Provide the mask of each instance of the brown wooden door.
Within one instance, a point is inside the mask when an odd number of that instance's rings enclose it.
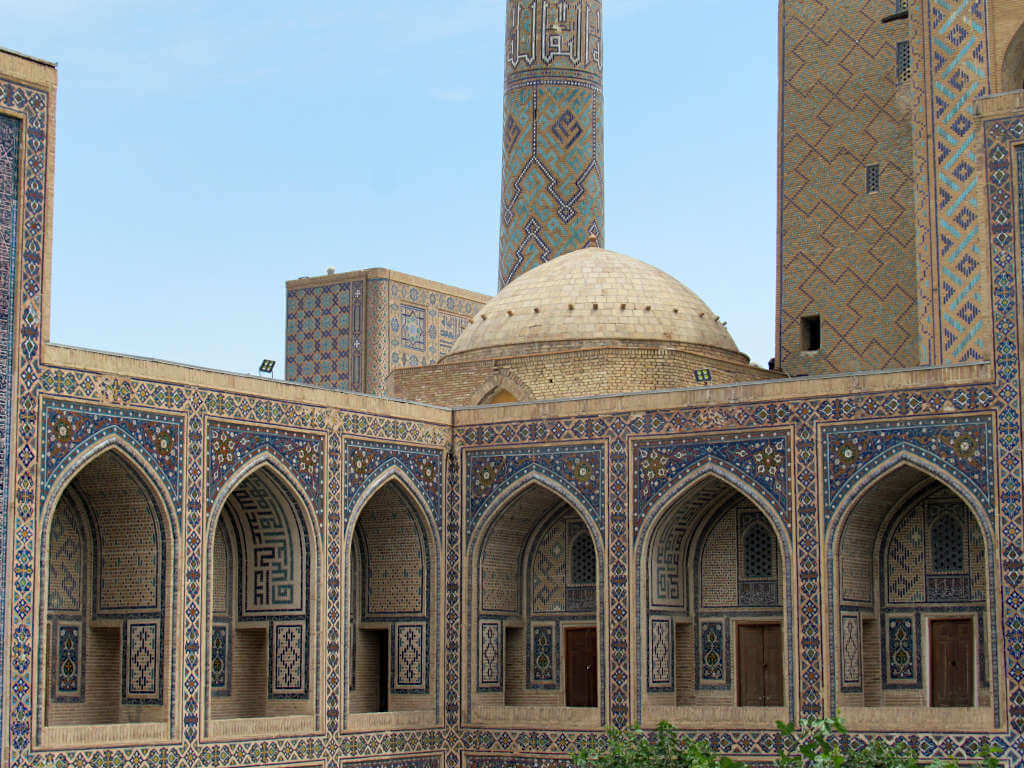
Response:
[[[937,707],[965,707],[973,705],[973,643],[972,622],[968,619],[936,620],[931,622],[931,705]]]
[[[594,707],[598,706],[597,695],[597,637],[595,628],[581,628],[579,629],[567,629],[565,633],[566,653],[566,705],[572,707]]]
[[[741,706],[783,706],[782,681],[782,640],[780,625],[764,624],[766,625],[739,625],[738,630],[738,666],[739,702]]]

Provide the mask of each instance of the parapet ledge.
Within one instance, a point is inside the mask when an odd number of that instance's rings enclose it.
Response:
[[[476,406],[454,409],[454,427],[526,419],[584,416],[621,412],[637,412],[688,407],[711,407],[764,402],[784,402],[807,398],[842,397],[859,394],[990,383],[993,375],[992,364],[981,363],[860,373],[764,380],[736,384],[666,390],[618,395],[571,398],[544,401]]]
[[[1013,113],[1024,112],[1024,90],[1018,90],[994,94],[981,97],[975,100],[975,114],[980,118],[985,119],[997,116],[1005,116]]]
[[[72,369],[107,375],[192,386],[307,405],[354,411],[366,414],[409,419],[449,427],[451,423],[451,409],[313,386],[250,375],[226,372],[151,359],[47,343],[42,350],[42,363],[47,366]]]
[[[363,279],[369,280],[382,279],[448,295],[483,304],[487,303],[492,297],[488,295],[385,268],[369,268],[294,279],[285,282],[288,290],[334,284]]]
[[[17,80],[36,86],[42,86],[52,91],[57,86],[57,73],[56,64],[4,48],[0,47],[0,76]]]

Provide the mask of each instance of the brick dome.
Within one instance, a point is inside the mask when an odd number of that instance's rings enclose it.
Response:
[[[514,346],[562,346],[568,342],[638,342],[702,347],[726,353],[739,354],[737,346],[722,322],[697,295],[669,274],[634,258],[600,248],[592,247],[562,255],[519,276],[481,309],[460,336],[446,359],[477,358],[483,350]]]

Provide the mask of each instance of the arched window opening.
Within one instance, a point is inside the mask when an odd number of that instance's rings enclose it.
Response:
[[[476,536],[474,548],[474,626],[476,655],[474,666],[473,719],[478,722],[520,720],[531,717],[530,710],[543,706],[546,718],[564,717],[566,721],[598,725],[600,679],[597,592],[601,562],[589,529],[577,511],[560,497],[540,485],[529,485],[503,506]]]
[[[170,713],[169,679],[172,624],[170,618],[173,548],[165,523],[163,507],[149,484],[127,459],[111,449],[95,458],[76,475],[60,496],[51,519],[47,550],[46,655],[46,699],[44,726],[98,726],[131,723],[169,723]]]
[[[433,671],[437,662],[433,647],[437,633],[433,620],[433,545],[425,519],[410,497],[397,482],[389,482],[380,488],[359,512],[349,551],[350,575],[350,647],[348,697],[350,714],[399,712],[427,723],[434,721]]]
[[[980,525],[967,505],[951,489],[915,468],[904,465],[881,479],[858,501],[837,533],[835,603],[838,689],[837,705],[856,720],[858,707],[918,707],[925,715],[931,707],[986,707],[991,705],[992,641],[988,627],[988,554]]]
[[[209,716],[214,722],[314,714],[317,620],[314,573],[316,566],[315,535],[309,530],[297,496],[273,471],[263,467],[242,480],[226,500],[216,520],[209,573]]]
[[[486,395],[480,402],[481,405],[490,404],[515,403],[520,399],[503,387],[497,387]]]
[[[707,477],[690,488],[653,522],[645,544],[646,644],[646,687],[641,718],[646,726],[664,719],[679,723],[700,723],[707,707],[745,707],[734,716],[750,723],[786,717],[784,612],[777,537],[765,514],[744,495],[718,477]]]
[[[1007,92],[1024,89],[1024,24],[1016,32],[1008,44],[1003,57],[1001,76],[1001,92]]]

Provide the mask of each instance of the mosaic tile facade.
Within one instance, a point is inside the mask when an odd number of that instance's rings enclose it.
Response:
[[[456,339],[482,305],[486,297],[462,290],[403,276],[386,270],[371,269],[337,275],[291,281],[287,288],[286,380],[324,387],[382,395],[385,391],[385,381],[392,368],[433,364],[450,351]]]
[[[627,400],[622,412],[596,403],[509,408],[497,424],[476,415],[417,420],[410,406],[312,404],[296,389],[289,400],[230,390],[228,380],[212,377],[203,384],[166,381],[126,360],[121,371],[107,370],[102,362],[80,368],[42,361],[50,91],[0,79],[0,107],[23,121],[17,260],[11,316],[19,319],[10,350],[15,408],[10,428],[12,513],[3,519],[3,604],[8,630],[0,638],[4,699],[0,763],[22,766],[49,763],[201,766],[390,764],[405,767],[547,763],[592,740],[597,728],[472,726],[470,670],[477,669],[478,652],[460,612],[479,578],[465,545],[489,514],[531,482],[568,496],[596,538],[602,724],[626,725],[642,715],[652,615],[636,597],[649,572],[639,555],[662,510],[699,478],[715,478],[758,503],[777,535],[787,631],[793,638],[788,703],[797,715],[834,711],[837,692],[854,682],[855,631],[833,595],[833,531],[864,493],[908,466],[940,481],[977,515],[980,540],[963,539],[968,564],[978,543],[989,552],[985,601],[997,606],[984,631],[995,638],[991,705],[984,728],[951,731],[907,725],[923,754],[965,756],[981,736],[1007,748],[1008,765],[1024,760],[1024,666],[1018,309],[1023,239],[1013,210],[1023,202],[1013,163],[1024,132],[1021,114],[971,122],[978,158],[964,150],[956,162],[971,162],[964,201],[941,203],[949,182],[931,178],[927,184],[944,217],[966,209],[987,221],[975,238],[961,235],[943,258],[974,253],[992,276],[974,281],[982,317],[991,303],[992,367],[861,379],[779,383],[773,399],[746,399],[748,390]],[[75,606],[75,584],[48,585],[49,574],[76,571],[67,557],[51,570],[42,557],[56,504],[54,489],[89,463],[108,438],[137,460],[138,470],[166,500],[178,563],[166,625],[176,652],[168,661],[167,736],[130,745],[90,743],[56,751],[42,748],[47,659],[35,664],[41,603],[53,593],[63,606]],[[308,639],[308,655],[320,665],[309,678],[315,725],[306,733],[276,738],[257,732],[224,741],[203,736],[209,701],[201,673],[214,627],[203,604],[213,500],[250,461],[272,454],[323,524],[323,624]],[[345,528],[363,494],[392,470],[406,475],[438,539],[439,692],[444,718],[434,725],[361,733],[346,727],[343,704]],[[985,18],[987,3],[912,2],[911,16],[957,52],[925,59],[956,78],[956,55],[977,65],[981,40],[967,21]],[[879,634],[886,650],[882,672],[896,684],[910,685],[921,669],[921,629],[910,612],[889,615]],[[704,730],[716,750],[741,760],[773,756],[775,733],[747,726]],[[697,672],[729,657],[728,616],[708,616],[697,632]],[[686,589],[678,564],[666,558],[657,598],[675,607]],[[982,333],[964,319],[948,350],[967,356]],[[963,590],[940,566],[931,594],[946,598]],[[973,295],[955,284],[944,306],[956,317]],[[543,670],[544,639],[529,638],[531,671]],[[702,637],[710,623],[722,627],[719,655]],[[951,112],[928,98],[926,120],[941,121]],[[944,316],[934,337],[944,350],[951,321]],[[552,632],[549,654],[557,658],[558,632]],[[935,226],[936,240],[956,223]],[[76,672],[70,664],[64,682],[70,687]],[[972,107],[953,100],[958,116]],[[147,685],[140,653],[140,686]]]
[[[502,131],[503,159],[498,289],[522,273],[561,254],[581,249],[592,235],[601,246],[604,239],[603,120],[602,70],[603,55],[602,0],[507,0],[505,91]]]
[[[124,686],[123,699],[129,703],[159,704],[161,700],[162,657],[160,637],[161,622],[157,620],[135,619],[124,622],[124,629],[122,669],[126,670],[122,677]]]
[[[480,646],[478,676],[481,690],[502,690],[503,676],[503,665],[502,622],[493,620],[481,620],[479,634],[479,648]]]
[[[648,680],[649,690],[655,690],[666,688],[674,688],[674,659],[675,655],[674,640],[674,627],[671,619],[657,618],[651,618],[648,640],[652,649],[648,655],[650,666]]]
[[[289,287],[287,295],[286,336],[286,379],[319,386],[363,392],[363,353],[364,349],[363,312],[365,280],[356,280],[327,284]]]

